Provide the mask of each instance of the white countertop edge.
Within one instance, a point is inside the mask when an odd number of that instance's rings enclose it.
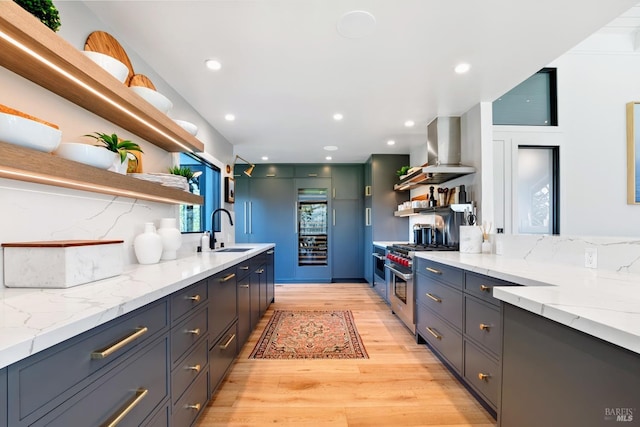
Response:
[[[495,287],[493,295],[498,299],[523,309],[629,350],[640,353],[640,289],[638,276],[622,273],[577,268],[509,258],[493,255],[471,254],[461,254],[457,252],[420,252],[415,256],[521,285],[524,287]]]
[[[274,247],[274,244],[244,244],[232,246],[253,248],[245,252],[206,252],[152,265],[129,265],[120,276],[65,289],[19,288],[0,288],[0,369],[75,336],[164,297]]]

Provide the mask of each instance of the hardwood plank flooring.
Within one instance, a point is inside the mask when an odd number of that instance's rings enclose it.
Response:
[[[424,345],[416,344],[415,339],[379,296],[366,284],[354,283],[342,284],[298,284],[276,285],[275,300],[241,351],[230,372],[196,424],[200,427],[233,426],[259,426],[277,424],[293,426],[461,426],[494,427],[496,422],[485,410]],[[268,321],[274,309],[288,310],[333,309],[351,310],[357,327],[370,359],[344,360],[252,360],[248,358]]]

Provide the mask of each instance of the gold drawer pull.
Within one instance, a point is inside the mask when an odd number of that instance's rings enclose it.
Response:
[[[478,373],[478,379],[482,381],[488,381],[491,376],[490,374]]]
[[[199,294],[195,294],[197,295],[185,297],[185,299],[190,300],[197,303],[198,302],[201,300],[201,296]]]
[[[429,327],[426,327],[427,331],[434,337],[439,340],[443,339],[442,338],[442,336],[438,334],[435,330]]]
[[[220,279],[220,282],[223,283],[235,277],[236,276],[235,273],[231,273],[226,276]]]
[[[201,330],[199,329],[201,328],[196,328],[192,330],[186,330],[185,333],[196,335],[200,335]]]
[[[485,292],[489,292],[491,291],[491,287],[486,285],[480,285],[480,290]]]
[[[239,286],[239,287],[244,288],[249,288],[249,285],[247,284],[242,284],[240,285]]]
[[[120,423],[126,416],[130,412],[137,406],[148,393],[147,389],[141,388],[137,390],[135,395],[130,402],[126,403],[118,413],[111,417],[104,423],[103,422],[102,427],[114,427]]]
[[[274,254],[274,250],[269,250],[265,253],[268,255],[270,255]]]
[[[443,300],[435,296],[430,293],[426,293],[426,296],[433,300],[434,301],[438,303],[441,303],[442,301]]]
[[[245,271],[249,270],[249,266],[242,266],[238,267],[242,270],[246,270]]]
[[[201,370],[201,365],[199,364],[197,364],[193,366],[187,366],[186,365],[185,370],[192,370],[198,372]]]
[[[440,275],[443,273],[441,271],[430,267],[426,267],[426,270],[432,273]]]
[[[192,409],[198,411],[200,410],[201,406],[200,402],[195,404],[188,404],[183,407],[186,409]]]
[[[480,330],[484,330],[488,332],[490,331],[491,325],[480,323],[479,326]]]
[[[232,334],[229,338],[225,343],[220,345],[220,349],[222,350],[226,350],[234,339],[236,338],[236,334]]]
[[[264,273],[264,268],[260,268],[262,269],[256,270],[256,273],[260,274]]]
[[[91,359],[103,359],[130,343],[134,341],[143,335],[148,331],[148,327],[139,327],[131,334],[106,348],[101,350],[97,350],[91,353]]]

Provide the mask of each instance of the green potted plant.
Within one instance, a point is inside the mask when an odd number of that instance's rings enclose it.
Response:
[[[114,165],[117,172],[124,173],[126,174],[128,163],[128,161],[125,166],[125,161],[130,158],[133,159],[137,159],[134,155],[129,153],[136,151],[142,153],[143,152],[139,145],[129,140],[121,140],[115,133],[110,135],[104,133],[94,132],[95,135],[91,134],[83,135],[85,136],[93,138],[102,144],[95,144],[98,146],[102,146],[108,150],[118,154],[119,162],[116,160]]]
[[[176,166],[169,168],[169,173],[171,174],[183,176],[189,181],[193,178],[194,178],[194,172],[187,166]]]
[[[59,29],[61,24],[58,11],[51,0],[15,0],[13,1],[37,18],[48,27],[55,32]]]
[[[407,174],[407,172],[412,168],[409,166],[403,166],[398,170],[396,171],[396,175],[402,179],[403,176]]]

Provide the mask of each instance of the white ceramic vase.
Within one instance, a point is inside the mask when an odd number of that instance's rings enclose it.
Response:
[[[108,168],[108,170],[118,173],[126,175],[127,173],[128,164],[128,160],[125,160],[125,162],[121,162],[121,160],[120,155],[116,156],[113,163],[111,167]]]
[[[161,257],[163,246],[161,237],[156,232],[154,224],[149,222],[150,223],[145,223],[145,227],[144,232],[138,235],[134,240],[134,251],[137,259],[140,264],[153,264],[158,263]]]
[[[160,221],[160,225],[158,232],[162,240],[162,246],[163,248],[161,258],[163,260],[172,260],[177,258],[177,249],[180,248],[182,241],[182,236],[180,231],[176,226],[176,218],[162,218]]]

